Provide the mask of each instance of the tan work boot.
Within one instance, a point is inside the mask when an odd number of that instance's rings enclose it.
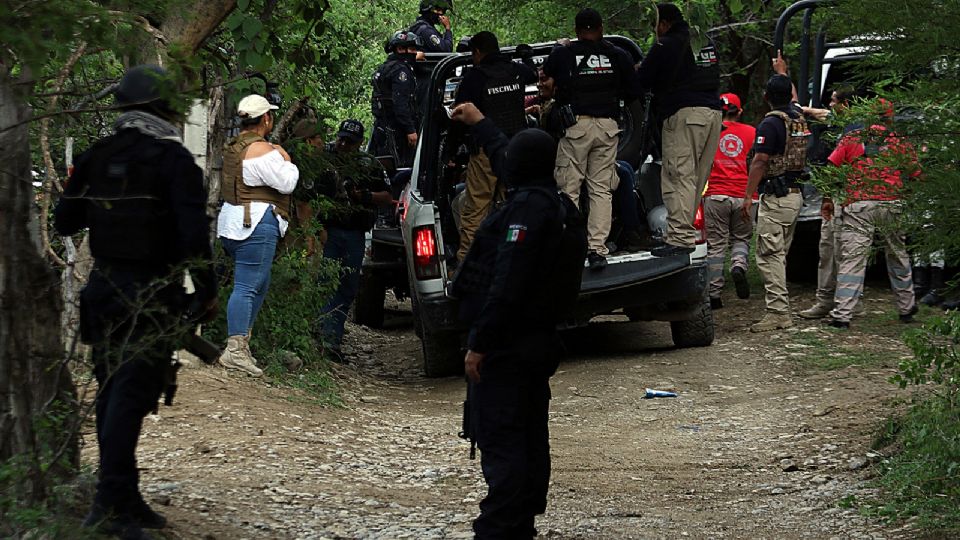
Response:
[[[772,313],[766,313],[764,317],[761,320],[750,327],[751,332],[756,333],[788,328],[794,326],[790,315],[780,315]]]
[[[820,319],[825,317],[831,313],[832,306],[819,302],[807,310],[800,311],[798,315],[805,319]]]
[[[223,366],[229,369],[243,371],[254,377],[260,377],[263,373],[261,369],[256,366],[256,361],[253,357],[249,348],[247,336],[230,336],[227,342],[227,346],[218,361]]]

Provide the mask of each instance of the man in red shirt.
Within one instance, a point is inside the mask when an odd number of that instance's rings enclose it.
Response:
[[[722,307],[721,293],[724,285],[724,263],[727,247],[731,244],[731,274],[735,284],[737,296],[742,299],[749,298],[750,290],[746,276],[750,242],[753,230],[753,221],[742,216],[741,208],[748,178],[747,158],[756,136],[756,128],[739,122],[742,114],[741,101],[737,95],[728,93],[720,96],[724,115],[718,146],[713,163],[703,203],[708,245],[708,262],[710,275],[709,292],[711,307],[716,310]]]
[[[896,136],[888,125],[875,124],[865,129],[852,132],[843,138],[828,159],[835,166],[849,165],[851,169],[848,179],[846,200],[836,217],[840,231],[838,251],[839,263],[834,307],[828,325],[839,328],[849,328],[852,316],[863,290],[866,266],[875,233],[883,240],[889,279],[895,296],[895,303],[903,323],[912,322],[917,309],[914,293],[910,261],[905,245],[905,236],[897,225],[902,211],[900,200],[904,178],[919,176],[916,153],[912,145]],[[892,106],[885,100],[880,99],[885,121],[889,125],[893,115]],[[833,203],[825,199],[824,213],[833,213]]]

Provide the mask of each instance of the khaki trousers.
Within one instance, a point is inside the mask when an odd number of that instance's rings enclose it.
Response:
[[[662,196],[668,213],[666,241],[674,246],[695,247],[697,232],[693,225],[697,208],[712,166],[719,141],[722,119],[720,111],[704,107],[688,107],[680,110],[665,120],[662,132],[662,144],[663,162],[661,178]]]
[[[563,138],[559,141],[555,171],[555,178],[560,189],[570,196],[575,204],[579,204],[581,188],[586,182],[589,200],[589,211],[587,219],[588,249],[602,255],[607,255],[609,251],[605,244],[612,224],[612,194],[619,182],[616,170],[616,155],[620,131],[614,119],[578,116],[578,123],[567,129]]]
[[[482,149],[476,154],[471,156],[466,169],[466,187],[460,217],[460,246],[457,253],[458,260],[463,260],[481,223],[491,213],[495,201],[503,199],[505,187],[501,185],[498,191],[497,178],[493,172],[488,158]]]
[[[709,287],[709,297],[714,298],[720,297],[724,284],[724,265],[728,244],[731,248],[731,268],[741,268],[747,271],[751,236],[753,231],[753,222],[742,218],[741,207],[744,199],[722,195],[711,195],[703,200],[708,247]]]
[[[875,233],[883,240],[889,280],[895,296],[895,306],[901,315],[909,313],[915,305],[915,300],[910,261],[905,245],[905,237],[897,225],[902,210],[899,201],[859,201],[844,207],[837,217],[839,232],[837,285],[834,300],[835,306],[830,316],[836,320],[849,322],[863,291],[865,272]]]
[[[768,312],[778,315],[790,315],[789,299],[786,278],[786,256],[792,242],[796,221],[803,203],[803,196],[799,193],[791,193],[779,198],[773,195],[761,195],[758,213],[756,263],[764,284],[766,308]]]
[[[820,234],[818,271],[816,297],[818,304],[832,307],[834,303],[834,297],[837,285],[838,260],[836,256],[839,232],[836,216],[830,220],[822,220]]]

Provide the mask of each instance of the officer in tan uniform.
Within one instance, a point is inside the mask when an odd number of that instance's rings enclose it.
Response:
[[[786,279],[786,255],[790,247],[797,218],[803,203],[799,182],[806,160],[806,148],[809,131],[800,111],[791,101],[793,88],[790,78],[779,73],[768,80],[764,97],[772,109],[758,126],[742,209],[744,220],[751,216],[752,194],[759,188],[760,198],[757,226],[757,247],[756,260],[765,288],[766,315],[751,327],[751,332],[761,332],[791,327],[792,323]]]

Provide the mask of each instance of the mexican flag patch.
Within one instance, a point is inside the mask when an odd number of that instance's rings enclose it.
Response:
[[[525,237],[527,227],[523,225],[509,225],[506,236],[506,242],[512,242],[517,243],[522,242]]]

